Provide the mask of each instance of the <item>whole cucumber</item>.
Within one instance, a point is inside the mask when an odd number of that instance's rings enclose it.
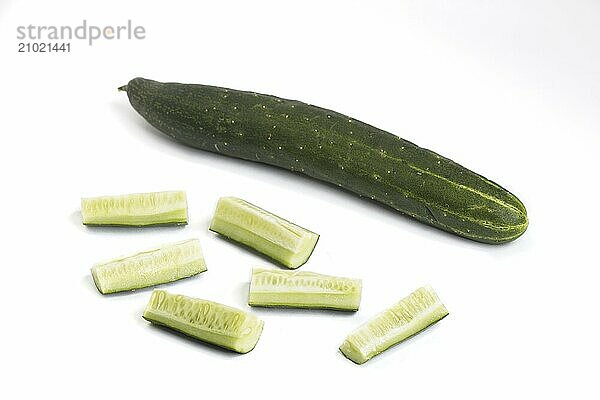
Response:
[[[523,234],[528,225],[526,209],[516,196],[493,182],[446,158],[387,132],[342,114],[297,101],[256,93],[196,84],[164,83],[136,77],[119,90],[126,91],[132,107],[156,128],[177,141],[196,148],[229,156],[271,165],[307,175],[338,186],[362,196],[375,200],[427,224],[476,241],[495,244],[511,241]]]

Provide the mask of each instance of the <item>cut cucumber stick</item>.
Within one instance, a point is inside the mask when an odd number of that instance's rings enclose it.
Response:
[[[94,265],[91,270],[95,285],[102,294],[112,293],[137,289],[169,282],[192,276],[207,270],[199,240],[192,239],[176,243],[169,244],[159,248],[138,253],[131,256],[118,258],[110,261]]]
[[[213,344],[240,353],[247,353],[254,348],[260,337],[263,327],[263,322],[253,315],[238,309],[209,301],[187,297],[182,295],[174,295],[162,290],[154,290],[147,306],[143,314],[143,318],[153,323],[165,326],[199,340]]]
[[[210,226],[210,230],[243,244],[269,257],[291,269],[298,268],[306,262],[312,253],[319,238],[319,235],[294,224],[241,199],[233,197],[224,197],[219,200]]]
[[[188,220],[187,213],[187,201],[185,191],[168,191],[166,192],[141,193],[112,196],[106,196],[91,198],[82,198],[81,203],[81,212],[84,225],[134,226],[165,225],[170,224],[187,224]]]
[[[302,308],[327,309],[354,311],[358,310],[361,298],[361,280],[324,275],[306,271],[291,271],[257,268],[253,268],[250,286],[248,304],[253,306]]]
[[[447,316],[448,312],[436,294],[431,287],[427,286],[417,290],[388,309],[373,318],[361,326],[349,335],[340,347],[340,351],[349,359],[358,364],[362,364],[394,345],[416,334]]]

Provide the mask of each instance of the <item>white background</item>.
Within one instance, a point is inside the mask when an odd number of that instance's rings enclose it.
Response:
[[[0,88],[2,205],[0,398],[265,398],[350,398],[386,396],[405,399],[598,398],[598,205],[598,158],[600,119],[600,3],[594,0],[428,1],[305,1],[287,5],[279,1],[165,2],[105,0],[101,2],[0,0]],[[136,114],[116,88],[137,75],[157,80],[203,83],[274,94],[332,108],[395,133],[438,152],[502,184],[521,198],[530,213],[530,228],[520,240],[504,246],[483,245],[445,234],[351,195],[291,173],[185,148],[163,137]],[[151,291],[102,297],[93,286],[88,269],[95,262],[193,236],[201,239],[209,270],[200,276],[164,286],[169,291],[205,298],[245,309],[250,267],[270,263],[206,231],[217,198],[226,195],[239,196],[322,234],[314,255],[302,269],[363,279],[363,301],[357,314],[314,311],[251,310],[265,320],[265,330],[255,350],[245,356],[224,352],[150,326],[140,316]],[[353,365],[336,350],[348,331],[426,282],[435,288],[451,313],[442,323],[361,366]],[[85,196],[171,189],[187,190],[191,220],[187,228],[91,229],[80,225],[79,198]],[[71,54],[17,54],[17,25],[79,25],[84,18],[94,25],[120,25],[130,19],[146,28],[148,38],[138,41],[73,42]]]

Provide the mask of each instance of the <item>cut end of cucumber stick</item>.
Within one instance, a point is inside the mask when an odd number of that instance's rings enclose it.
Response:
[[[188,220],[187,199],[184,191],[167,191],[165,192],[141,193],[98,197],[81,199],[81,207],[82,221],[84,225],[132,226],[169,225],[178,225],[187,224]]]
[[[391,307],[370,320],[351,333],[341,345],[340,350],[346,357],[357,364],[362,364],[394,345],[420,332],[448,315],[448,312],[430,285],[417,290]]]
[[[240,353],[247,353],[254,349],[261,335],[264,323],[254,315],[235,308],[205,300],[187,297],[182,295],[174,295],[162,290],[154,290],[143,314],[143,318],[155,324],[162,325],[201,341],[216,345]]]
[[[327,309],[347,311],[357,311],[360,304],[362,287],[361,280],[319,274],[306,271],[290,271],[278,269],[267,269],[255,267],[252,271],[248,302],[249,306]]]
[[[233,197],[225,197],[219,199],[216,210],[209,229],[226,237],[249,247],[269,257],[290,269],[298,268],[306,262],[312,253],[319,239],[319,235],[279,217],[241,199]]]
[[[142,252],[126,257],[122,257],[94,265],[91,270],[95,285],[102,294],[106,294],[138,289],[174,281],[201,273],[207,269],[198,238],[184,241],[166,245],[159,248]]]

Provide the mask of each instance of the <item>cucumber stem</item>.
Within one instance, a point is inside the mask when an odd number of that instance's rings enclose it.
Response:
[[[119,86],[118,91],[123,91],[127,92],[127,85],[125,85],[120,87]]]

